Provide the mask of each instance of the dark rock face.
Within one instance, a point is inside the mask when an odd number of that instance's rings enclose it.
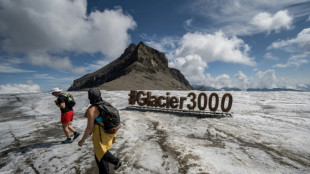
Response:
[[[85,90],[95,87],[106,90],[139,90],[189,90],[194,89],[179,70],[168,67],[168,61],[164,54],[152,48],[147,46],[142,41],[138,45],[132,44],[128,47],[120,57],[102,68],[90,74],[88,74],[74,81],[68,91]]]

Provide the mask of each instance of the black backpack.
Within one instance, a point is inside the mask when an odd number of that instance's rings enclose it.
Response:
[[[68,105],[69,108],[73,108],[75,106],[76,102],[74,100],[73,96],[70,94],[61,94],[66,97],[67,100],[66,105]]]
[[[121,126],[120,122],[120,118],[119,111],[109,103],[107,102],[106,102],[103,104],[98,105],[98,109],[99,108],[101,113],[100,116],[101,116],[103,121],[104,127],[102,127],[106,133],[111,134],[112,134],[116,133]],[[100,124],[97,125],[101,126]]]

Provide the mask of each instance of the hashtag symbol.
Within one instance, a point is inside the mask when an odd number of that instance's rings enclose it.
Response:
[[[131,90],[130,94],[127,95],[129,95],[129,99],[128,100],[130,105],[134,105],[136,103],[137,99],[137,91],[135,90]]]

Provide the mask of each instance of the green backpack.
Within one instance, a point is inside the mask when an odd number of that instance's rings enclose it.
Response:
[[[69,107],[69,108],[73,108],[75,106],[76,102],[74,100],[73,96],[70,94],[61,94],[66,97],[67,100],[66,105],[70,106]]]

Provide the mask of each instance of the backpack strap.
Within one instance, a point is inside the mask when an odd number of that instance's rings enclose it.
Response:
[[[102,139],[101,134],[100,128],[102,128],[104,132],[104,127],[95,120],[95,124],[99,126],[99,134],[100,142],[103,143]]]

